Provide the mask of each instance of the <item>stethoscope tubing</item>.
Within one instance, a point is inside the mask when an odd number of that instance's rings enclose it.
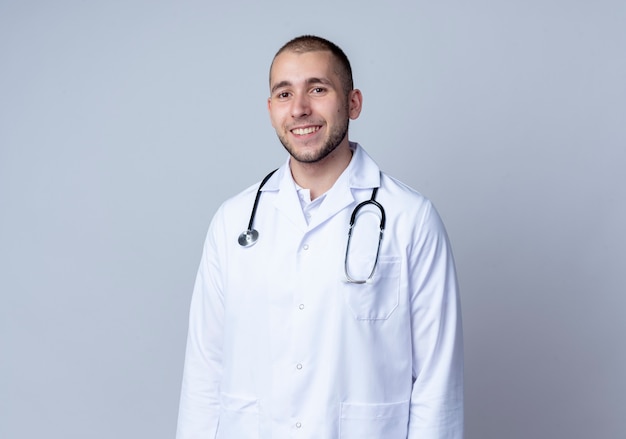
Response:
[[[247,231],[251,231],[253,226],[253,222],[255,218],[258,205],[262,188],[266,183],[278,169],[276,169],[267,174],[261,182],[257,191],[254,202],[249,222],[248,226]]]
[[[254,202],[247,229],[239,235],[238,239],[238,243],[244,248],[253,246],[257,242],[259,234],[258,231],[253,228],[253,223],[256,216],[256,213],[262,189],[265,184],[278,169],[275,169],[263,178],[256,193]]]
[[[349,283],[360,284],[364,284],[371,281],[377,265],[384,231],[386,223],[386,215],[383,207],[375,198],[377,194],[378,188],[374,188],[372,192],[371,198],[360,203],[355,207],[352,213],[349,225],[348,236],[344,261],[344,271],[346,279]],[[357,215],[360,209],[368,205],[372,205],[377,207],[381,214],[380,229],[376,255],[374,264],[372,269],[368,276],[365,280],[358,280],[351,277],[349,273],[348,258],[352,234],[353,228],[355,224]]]

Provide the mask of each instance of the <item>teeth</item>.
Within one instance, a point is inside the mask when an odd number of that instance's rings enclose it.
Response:
[[[318,130],[318,127],[309,127],[305,128],[297,128],[291,131],[295,134],[298,135],[304,135],[312,133]]]

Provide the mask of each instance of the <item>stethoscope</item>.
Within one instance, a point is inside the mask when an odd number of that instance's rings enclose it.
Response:
[[[348,236],[344,261],[344,270],[347,282],[358,284],[370,283],[377,266],[386,219],[385,211],[383,207],[375,198],[377,194],[378,188],[374,188],[370,199],[359,203],[353,210],[349,224]],[[358,212],[367,205],[372,205],[379,209],[381,215],[379,236],[376,254],[373,267],[368,277],[364,280],[356,279],[350,276],[348,266],[348,257],[352,234]],[[253,246],[258,240],[259,232],[253,228],[253,224],[261,193],[261,189],[265,184],[277,170],[277,169],[269,173],[261,182],[256,194],[247,229],[239,235],[238,240],[239,245],[245,248]]]

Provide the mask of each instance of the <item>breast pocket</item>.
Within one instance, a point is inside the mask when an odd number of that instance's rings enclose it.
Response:
[[[344,403],[341,407],[340,432],[340,439],[403,439],[407,437],[408,427],[409,401],[394,403],[372,404],[352,404]]]
[[[221,393],[221,406],[219,424],[216,439],[231,439],[236,438],[255,439],[259,439],[259,425],[260,425],[258,400],[251,398],[247,398]]]
[[[397,257],[380,257],[376,266],[372,279],[365,283],[352,283],[346,282],[344,286],[345,298],[347,305],[351,312],[357,320],[385,320],[389,318],[393,312],[398,307],[399,299],[401,258]],[[358,263],[371,266],[372,262],[364,259],[354,261]]]

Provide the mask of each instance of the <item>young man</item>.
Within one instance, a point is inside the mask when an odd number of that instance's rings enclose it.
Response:
[[[463,437],[463,394],[461,317],[453,258],[443,225],[431,203],[420,194],[383,173],[360,146],[347,140],[349,120],[358,118],[362,104],[362,92],[353,88],[350,64],[344,53],[334,44],[319,37],[303,36],[288,42],[275,56],[270,71],[269,115],[280,140],[289,153],[288,161],[267,179],[223,203],[210,225],[192,298],[188,340],[177,434],[177,439],[264,439],[269,438],[354,439],[458,439]],[[253,205],[257,205],[249,232],[239,235],[247,227]]]

